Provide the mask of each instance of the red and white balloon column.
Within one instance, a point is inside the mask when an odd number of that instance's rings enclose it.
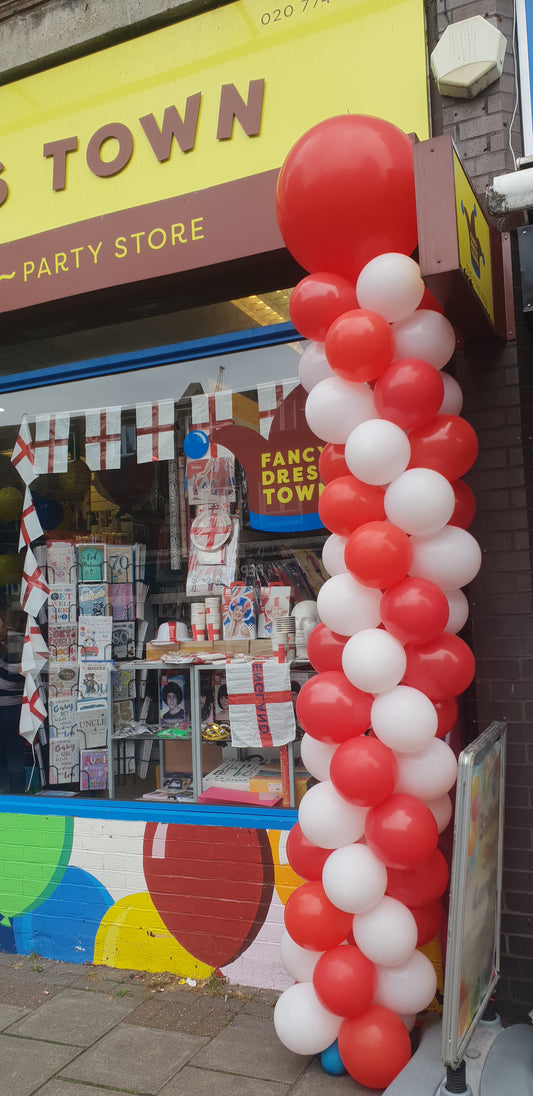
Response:
[[[454,329],[427,293],[411,254],[417,246],[412,141],[394,126],[374,117],[347,115],[317,124],[292,148],[280,172],[277,196],[278,223],[287,247],[310,274],[293,291],[290,316],[309,342],[301,358],[300,381],[307,391],[306,418],[313,431],[322,440],[320,517],[330,533],[322,555],[329,576],[318,596],[320,623],[309,637],[308,652],[317,674],[303,686],[298,698],[298,718],[305,730],[301,758],[318,783],[305,794],[286,848],[290,864],[306,881],[287,900],[281,960],[297,982],[277,1000],[274,1025],[281,1042],[299,1054],[320,1054],[328,1072],[348,1071],[361,1085],[386,1088],[411,1057],[409,1033],[417,1013],[429,1006],[437,987],[434,967],[418,948],[433,939],[441,924],[441,897],[448,882],[448,866],[436,843],[451,817],[450,791],[456,779],[457,758],[443,739],[456,721],[458,697],[473,680],[475,659],[458,632],[469,617],[463,587],[475,577],[481,562],[480,546],[467,530],[476,510],[472,494],[462,478],[477,456],[477,437],[460,413],[463,399],[458,383],[443,371],[457,345]]]

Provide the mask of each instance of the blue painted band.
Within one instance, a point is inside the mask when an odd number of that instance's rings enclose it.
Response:
[[[289,515],[268,515],[256,513],[251,510],[249,512],[251,527],[260,530],[278,532],[296,532],[323,529],[324,527],[317,513],[298,515],[293,514]]]
[[[250,829],[279,829],[290,830],[297,820],[298,814],[297,810],[239,807],[212,807],[200,805],[164,804],[149,802],[125,802],[83,799],[72,799],[32,796],[6,796],[0,797],[0,813],[25,815],[91,818],[126,821],[175,823],[181,825],[205,825],[217,827],[232,827]]]

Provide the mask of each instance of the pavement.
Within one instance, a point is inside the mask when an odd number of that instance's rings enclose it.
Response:
[[[173,974],[142,973],[95,966],[64,963],[38,957],[0,953],[0,1096],[111,1096],[114,1092],[141,1096],[280,1096],[377,1096],[377,1092],[360,1086],[349,1077],[328,1075],[317,1059],[293,1054],[280,1043],[274,1031],[273,1014],[277,992],[231,985],[218,977],[192,986]]]

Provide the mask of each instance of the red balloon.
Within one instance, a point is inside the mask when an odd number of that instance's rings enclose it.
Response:
[[[438,413],[444,394],[444,385],[440,372],[424,360],[413,358],[396,360],[379,376],[374,387],[374,397],[376,408],[381,418],[388,419],[404,429],[411,429],[421,426]]]
[[[328,362],[332,370],[343,379],[350,382],[365,382],[376,379],[392,362],[394,344],[392,329],[387,321],[379,314],[370,310],[354,308],[340,316],[330,327],[325,342],[325,351]]]
[[[448,621],[449,615],[449,604],[443,591],[431,581],[416,577],[407,577],[390,587],[383,593],[380,605],[381,620],[389,632],[403,643],[425,643],[435,638],[442,633]]]
[[[395,250],[410,255],[416,246],[417,236],[412,144],[410,138],[394,125],[382,119],[365,115],[345,114],[321,121],[305,133],[295,144],[284,161],[278,179],[276,197],[276,215],[283,240],[294,258],[309,272],[334,271],[355,283],[364,265],[378,254]]]
[[[313,973],[313,983],[317,996],[324,1007],[338,1016],[350,1017],[359,1015],[371,1006],[376,988],[376,970],[374,964],[355,946],[342,944],[325,952],[316,963]]]
[[[286,845],[286,853],[290,865],[298,875],[307,880],[320,880],[322,876],[322,870],[325,862],[332,850],[320,848],[313,843],[304,835],[298,821],[289,832]]]
[[[372,521],[359,527],[349,536],[345,549],[345,563],[351,574],[361,583],[373,588],[383,588],[395,584],[405,577],[412,562],[413,552],[409,536],[396,526],[386,521]]]
[[[310,663],[317,672],[334,670],[342,672],[342,652],[347,641],[347,637],[333,632],[324,623],[319,623],[312,631],[307,642],[307,652]]]
[[[338,1038],[338,1046],[341,1059],[348,1072],[358,1084],[381,1090],[388,1087],[410,1060],[411,1052],[410,1038],[406,1028],[400,1017],[386,1007],[373,1005],[359,1016],[345,1019],[341,1025]]]
[[[442,635],[424,645],[406,644],[405,649],[407,664],[402,684],[410,686],[423,692],[433,701],[457,696],[466,690],[473,680],[475,669],[475,660],[472,651],[459,636],[443,633]]]
[[[341,796],[353,804],[370,807],[382,801],[393,793],[397,778],[397,763],[393,752],[378,739],[367,735],[363,735],[348,740],[337,747],[330,764],[330,777],[334,786]]]
[[[316,273],[308,276],[298,283],[291,295],[289,307],[291,319],[297,330],[307,338],[319,342],[324,342],[329,328],[334,321],[345,312],[357,307],[355,284],[335,273]]]
[[[316,951],[326,951],[343,942],[352,926],[353,915],[340,910],[331,903],[326,895],[321,882],[311,881],[301,885],[289,896],[284,912],[285,926],[292,939],[302,947]]]
[[[460,416],[439,414],[422,426],[415,429],[410,433],[411,457],[409,467],[425,467],[439,472],[452,482],[459,479],[473,466],[478,453],[478,441],[476,433],[472,426]]]
[[[422,299],[417,309],[430,310],[434,310],[443,314],[444,310],[426,285]]]
[[[436,733],[436,737],[443,738],[449,733],[457,721],[458,715],[458,706],[455,698],[445,698],[438,700],[432,700],[438,716],[438,725]]]
[[[475,497],[471,489],[463,480],[459,479],[452,483],[452,487],[454,491],[456,502],[454,510],[449,522],[452,525],[467,529],[473,521],[476,511],[476,502]]]
[[[296,710],[298,721],[310,736],[330,744],[340,743],[367,730],[370,724],[370,711],[373,701],[372,695],[361,691],[351,684],[343,673],[338,671],[327,671],[315,675],[304,683],[297,697]]]
[[[394,868],[414,868],[420,866],[430,856],[437,846],[438,836],[438,827],[432,812],[421,800],[407,794],[399,793],[391,796],[368,811],[365,824],[365,834],[367,843],[378,859]]]
[[[345,446],[340,444],[327,443],[320,454],[318,464],[319,472],[321,480],[326,484],[340,476],[350,476],[351,474],[345,461],[344,454]]]
[[[446,860],[440,849],[436,848],[427,859],[420,866],[410,869],[387,868],[387,894],[408,906],[424,906],[439,900],[447,888],[449,877],[449,868]]]
[[[418,932],[417,943],[417,947],[421,947],[433,940],[441,928],[442,918],[442,903],[438,900],[430,904],[423,906],[409,908],[416,920]]]
[[[385,518],[384,499],[384,490],[380,487],[367,484],[350,475],[337,477],[325,486],[319,498],[318,509],[320,520],[329,531],[343,537],[347,537],[358,527],[370,521],[378,521]]]

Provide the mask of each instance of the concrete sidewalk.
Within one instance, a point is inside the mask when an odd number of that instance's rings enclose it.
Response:
[[[272,1021],[277,992],[228,985],[218,979],[192,988],[173,975],[138,973],[0,953],[0,1096],[110,1096],[110,1092],[162,1096],[296,1096],[377,1096],[376,1091],[360,1087],[348,1076],[335,1077],[327,1074],[317,1060],[290,1053],[277,1039]]]

